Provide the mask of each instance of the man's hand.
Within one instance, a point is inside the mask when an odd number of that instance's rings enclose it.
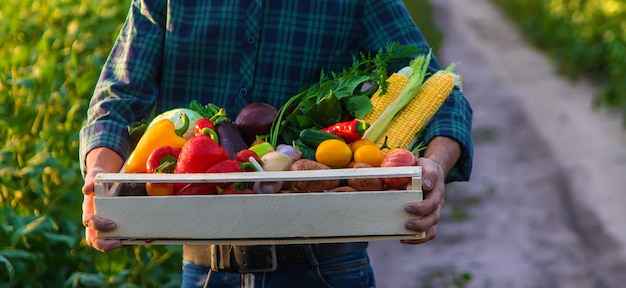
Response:
[[[425,158],[419,158],[417,165],[422,167],[422,189],[427,197],[421,202],[413,202],[406,205],[405,209],[407,212],[422,217],[418,219],[412,219],[406,222],[405,227],[410,230],[421,232],[426,232],[425,238],[417,240],[412,240],[402,241],[402,243],[409,244],[421,244],[436,238],[437,226],[444,203],[445,186],[444,181],[444,172],[440,165],[432,160]]]
[[[85,177],[85,183],[82,189],[84,196],[82,207],[83,215],[82,214],[83,225],[86,227],[85,234],[86,241],[88,245],[102,252],[107,252],[122,247],[122,242],[118,240],[106,240],[97,238],[97,232],[104,232],[116,229],[116,223],[112,220],[100,218],[94,214],[94,178],[98,173],[113,172],[118,172],[122,165],[123,161],[119,155],[111,150],[106,148],[97,148],[90,152],[87,157],[87,173]]]
[[[417,240],[407,240],[401,242],[407,244],[419,244],[427,242],[435,238],[437,232],[437,228],[444,203],[445,189],[445,178],[460,156],[460,146],[455,140],[445,137],[436,137],[429,143],[424,157],[417,159],[417,165],[422,167],[422,187],[425,197],[422,202],[413,202],[406,205],[405,210],[410,213],[419,217],[408,221],[404,224],[407,229],[419,232],[426,232],[425,238]]]

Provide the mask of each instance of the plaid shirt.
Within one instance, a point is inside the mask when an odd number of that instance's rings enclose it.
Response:
[[[302,88],[319,80],[320,71],[338,71],[351,65],[354,56],[360,52],[374,52],[394,42],[430,49],[412,20],[401,0],[347,0],[283,1],[253,0],[231,1],[191,1],[133,0],[126,20],[101,74],[88,110],[88,123],[81,131],[80,157],[82,166],[87,152],[97,147],[109,147],[126,159],[131,150],[127,127],[131,123],[146,119],[155,108],[157,113],[176,107],[186,107],[193,98],[202,103],[212,103],[225,108],[232,115],[250,102],[264,102],[279,107]],[[473,111],[460,91],[455,90],[428,126],[424,138],[425,144],[437,135],[449,136],[457,140],[462,146],[462,157],[449,176],[448,181],[467,180],[471,170],[473,145],[470,131]],[[431,71],[440,67],[435,58],[431,63]]]

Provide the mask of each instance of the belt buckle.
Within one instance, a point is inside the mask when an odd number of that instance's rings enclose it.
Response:
[[[253,255],[247,255],[240,253],[236,253],[240,251],[235,251],[234,260],[238,269],[238,273],[253,273],[272,272],[277,269],[277,261],[276,250],[275,245],[263,245],[261,246],[247,247],[246,254],[252,252]],[[264,253],[269,253],[265,257],[261,254],[266,254]],[[259,249],[261,250],[254,250]]]

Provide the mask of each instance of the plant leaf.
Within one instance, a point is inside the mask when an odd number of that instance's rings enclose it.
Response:
[[[342,113],[342,108],[337,97],[334,96],[334,91],[331,91],[328,95],[316,103],[316,105],[311,107],[307,114],[313,123],[318,127],[326,127],[334,124],[340,121]]]
[[[117,274],[123,271],[125,267],[127,257],[124,249],[119,249],[106,253],[100,253],[96,255],[95,260],[95,266],[98,271],[103,274],[107,276],[112,276]]]
[[[50,244],[56,243],[60,243],[64,244],[69,248],[73,247],[77,241],[77,238],[72,236],[54,233],[48,232],[44,232],[42,233],[45,237],[46,241],[50,242]]]
[[[373,108],[370,99],[367,95],[363,94],[358,94],[360,95],[355,95],[351,97],[342,99],[343,100],[342,104],[345,108],[353,117],[357,119],[361,119],[365,117]]]
[[[56,230],[59,228],[54,221],[45,215],[34,219],[26,225],[16,230],[14,235],[12,237],[12,245],[15,246],[19,241],[27,236],[32,233],[35,233],[41,231],[52,230]],[[29,247],[30,246],[27,241],[24,241],[24,246]]]
[[[67,280],[64,284],[64,286],[69,287],[103,287],[104,281],[104,277],[100,274],[80,272],[74,272]]]
[[[9,280],[12,281],[15,276],[15,269],[9,260],[6,258],[0,253],[0,263],[4,263],[4,267],[5,266],[9,276]]]
[[[336,79],[327,81],[320,87],[319,91],[319,95],[327,95],[332,91],[334,97],[340,99],[353,96],[355,89],[363,83],[371,79],[371,76],[349,75],[344,75]]]

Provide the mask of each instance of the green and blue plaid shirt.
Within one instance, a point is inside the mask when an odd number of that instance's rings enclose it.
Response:
[[[195,98],[201,103],[212,103],[225,108],[232,115],[251,102],[264,102],[279,107],[302,88],[318,81],[321,71],[339,71],[351,65],[354,56],[361,52],[375,52],[393,42],[421,47],[428,51],[428,45],[412,20],[401,0],[259,0],[219,1],[205,0],[191,1],[133,0],[128,16],[101,74],[88,110],[88,123],[81,131],[81,165],[89,151],[97,147],[109,147],[126,159],[131,149],[127,128],[129,124],[147,118],[155,108],[157,113],[176,107],[185,107]],[[434,136],[443,135],[456,139],[463,148],[462,157],[449,176],[448,181],[468,180],[471,169],[473,146],[471,134],[472,109],[461,92],[456,89],[428,126],[424,138],[426,145]],[[435,59],[431,64],[430,70],[441,69]]]

